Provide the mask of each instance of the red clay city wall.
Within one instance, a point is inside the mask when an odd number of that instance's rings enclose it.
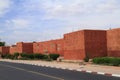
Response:
[[[22,53],[23,51],[23,42],[18,42],[16,45],[16,50],[18,53]]]
[[[108,56],[115,57],[120,57],[120,28],[116,29],[108,30],[107,33],[107,44]]]
[[[85,50],[86,56],[90,57],[88,58],[102,57],[107,56],[107,43],[106,39],[107,41],[106,36],[106,31],[102,30],[84,30],[85,36]]]
[[[0,53],[4,53],[2,51],[2,45],[0,48]]]
[[[64,56],[64,39],[58,39],[60,40],[56,40],[57,48],[57,53],[58,53],[62,56]]]
[[[10,53],[13,54],[16,52],[21,53],[33,53],[33,43],[29,43],[19,42],[14,46],[10,47]]]
[[[22,53],[33,53],[33,43],[22,43]]]
[[[50,53],[57,53],[61,55],[62,57],[63,55],[63,48],[64,50],[63,46],[64,46],[63,42],[64,44],[63,39],[58,39],[56,40],[52,40],[48,41],[40,42],[33,43],[33,52],[36,53],[47,53],[45,52]]]
[[[16,52],[23,53],[54,53],[61,54],[59,55],[64,56],[64,59],[71,60],[79,60],[83,59],[87,56],[91,57],[90,58],[107,56],[118,57],[120,57],[120,28],[117,29],[114,29],[106,31],[107,30],[83,30],[77,31],[70,33],[64,34],[64,38],[63,39],[59,39],[47,41],[41,42],[28,43],[20,42],[16,44],[16,45],[9,48],[5,48],[4,49],[0,47],[0,52],[3,52],[4,50],[5,54],[8,50],[9,49],[9,52],[12,54]]]
[[[10,54],[15,54],[13,53],[17,52],[17,49],[15,44],[14,46],[11,46],[10,49]]]
[[[77,31],[75,32],[69,33],[64,35],[64,59],[71,60],[79,60],[84,58],[85,56],[85,51],[84,38],[84,31]]]
[[[8,46],[1,46],[0,49],[0,53],[4,54],[8,54],[9,52],[10,47]]]
[[[57,46],[55,42],[51,40],[52,41],[46,41],[41,43],[41,47],[42,46],[40,51],[43,53],[57,53]]]
[[[40,46],[40,42],[34,42],[33,45],[33,53],[41,53],[40,50],[41,49]]]
[[[0,53],[2,53],[2,47],[0,47]]]

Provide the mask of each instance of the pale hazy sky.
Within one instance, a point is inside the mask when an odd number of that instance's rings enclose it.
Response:
[[[62,38],[63,34],[66,33],[73,31],[84,29],[109,29],[110,27],[113,28],[119,28],[120,26],[120,0],[0,0],[0,38],[8,44],[13,44],[17,42],[24,41],[38,41],[49,40],[53,39]]]

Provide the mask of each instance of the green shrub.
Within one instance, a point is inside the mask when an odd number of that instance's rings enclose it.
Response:
[[[27,57],[27,55],[28,54],[24,53],[19,54],[22,56],[20,57]]]
[[[1,54],[1,57],[4,59],[14,59],[14,55],[8,54]]]
[[[34,58],[37,59],[44,59],[44,55],[42,54],[34,54]]]
[[[33,54],[21,53],[21,57],[23,58],[34,59],[34,54]]]
[[[87,55],[84,59],[85,62],[89,62],[89,57]]]
[[[14,55],[10,55],[10,58],[7,59],[14,59]]]
[[[12,57],[10,56],[12,55],[9,54],[5,55],[6,60],[7,59]]]
[[[20,53],[16,52],[14,54],[14,59],[18,59],[19,54]]]
[[[44,54],[43,56],[43,60],[45,60],[49,58],[49,55]]]
[[[61,55],[57,54],[50,54],[49,53],[50,59],[54,60],[58,60],[56,59]]]
[[[114,58],[111,60],[111,64],[114,66],[119,66],[120,64],[120,58]]]
[[[119,66],[120,64],[120,58],[107,57],[104,57],[100,58],[95,58],[91,61],[93,61],[93,63],[98,64],[104,64],[108,65]]]
[[[21,53],[20,56],[21,54],[21,58],[19,58],[25,60],[29,59],[33,60],[34,59],[39,59],[48,61],[55,60],[61,55],[57,54],[48,54],[50,55],[43,54],[36,54],[38,53],[34,54]]]
[[[34,54],[27,54],[27,58],[32,59],[34,59]]]
[[[7,54],[1,54],[1,58],[5,59],[3,58],[5,58]]]

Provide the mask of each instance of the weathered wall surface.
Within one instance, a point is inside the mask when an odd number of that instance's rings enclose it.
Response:
[[[16,45],[16,52],[21,53],[23,52],[23,42],[18,42]]]
[[[62,39],[58,39],[60,40],[56,40],[57,48],[57,53],[61,55],[62,56],[64,56],[64,40]]]
[[[64,56],[65,59],[72,60],[78,60],[83,59],[86,57],[84,56],[89,56],[90,58],[107,56],[118,57],[120,57],[120,28],[117,29],[107,30],[82,30],[69,33],[65,34],[63,39],[59,39],[47,41],[41,42],[28,43],[20,42],[16,44],[16,45],[9,48],[2,47],[2,49],[0,46],[0,52],[7,53],[9,53],[8,52],[12,54],[16,52],[23,53],[54,53],[61,54],[59,55]]]
[[[16,45],[12,46],[10,48],[10,54],[15,54],[13,53],[17,52],[17,48]]]
[[[102,30],[84,30],[85,36],[85,51],[86,55],[90,57],[91,58],[98,57],[102,57],[107,56],[107,42],[106,35],[106,31]]]
[[[120,28],[116,29],[108,30],[107,33],[107,44],[108,56],[116,57],[120,57]]]
[[[48,41],[40,42],[33,43],[33,52],[36,53],[57,53],[61,55],[62,56],[63,56],[64,50],[63,51],[64,47],[64,40],[62,39],[58,39],[56,40],[52,40]]]
[[[33,43],[22,43],[22,52],[25,53],[33,53]]]
[[[21,53],[33,53],[33,43],[29,43],[19,42],[14,46],[10,47],[10,53],[13,54],[16,52]]]
[[[84,38],[84,31],[77,31],[75,32],[69,33],[64,35],[64,58],[70,60],[79,60],[84,58],[85,56],[85,51]]]
[[[0,47],[0,53],[2,53],[2,47]]]
[[[8,46],[4,46],[0,47],[0,53],[4,54],[8,54],[9,52],[10,47]]]
[[[40,50],[41,49],[40,46],[40,42],[34,42],[33,45],[33,53],[41,53]]]

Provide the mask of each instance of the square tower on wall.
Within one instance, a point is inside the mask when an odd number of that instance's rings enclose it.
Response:
[[[118,29],[112,29],[107,31],[107,46],[108,56],[113,57],[120,57],[120,28],[116,28]]]
[[[107,48],[106,35],[106,31],[102,30],[81,30],[79,31],[78,31],[70,33],[64,35],[64,58],[70,60],[79,60],[83,59],[87,56],[90,58],[99,57],[106,56],[107,54]]]

